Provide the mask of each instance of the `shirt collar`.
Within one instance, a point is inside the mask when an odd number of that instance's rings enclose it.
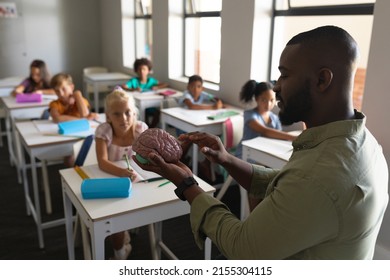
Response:
[[[364,129],[366,121],[366,116],[362,113],[355,110],[355,118],[352,120],[335,121],[324,125],[319,126],[304,130],[299,136],[292,144],[295,152],[296,151],[313,148],[318,145],[327,139],[340,136],[347,137],[355,134]]]

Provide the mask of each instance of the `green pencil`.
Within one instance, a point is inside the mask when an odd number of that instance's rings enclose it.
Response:
[[[169,181],[167,181],[159,185],[157,186],[160,187],[161,187],[170,183],[172,182]]]

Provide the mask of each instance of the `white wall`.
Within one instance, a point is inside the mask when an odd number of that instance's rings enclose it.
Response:
[[[375,6],[373,27],[369,57],[368,62],[365,88],[363,104],[363,111],[367,116],[367,126],[377,139],[382,146],[386,158],[389,165],[390,153],[390,136],[388,130],[388,123],[390,119],[390,107],[389,84],[388,85],[390,58],[389,52],[390,48],[390,35],[388,28],[390,21],[388,13],[390,10],[390,1],[384,0],[377,0]],[[390,259],[390,207],[388,207],[378,239],[378,244],[381,248],[381,258],[386,258],[386,255],[382,252],[387,251],[387,259]]]
[[[0,1],[1,2],[15,2],[18,14],[18,18],[12,19],[0,18],[0,78],[12,76],[29,76],[29,65],[33,59],[43,59],[47,64],[49,69],[52,74],[62,71],[70,73],[73,77],[77,86],[81,87],[81,80],[82,68],[89,66],[101,64],[101,42],[100,9],[99,1],[91,0],[18,0],[14,1]]]

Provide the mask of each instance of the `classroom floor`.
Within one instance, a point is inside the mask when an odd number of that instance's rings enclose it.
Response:
[[[67,248],[64,225],[44,230],[45,249],[39,249],[36,227],[33,218],[27,215],[22,185],[17,182],[16,168],[10,166],[9,157],[6,139],[3,137],[3,145],[0,149],[0,252],[0,259],[5,260],[67,260]],[[168,220],[163,222],[163,239],[165,243],[176,255],[180,259],[204,259],[204,253],[195,244],[190,226],[189,214],[181,217]],[[43,214],[43,222],[64,217],[60,177],[57,171],[65,167],[60,164],[49,166],[49,176],[52,195],[53,211],[51,215]],[[146,260],[151,259],[150,247],[148,237],[147,226],[139,228],[138,233],[131,233],[133,249],[128,259]],[[223,200],[238,217],[239,215],[239,193],[238,186],[231,186],[225,195]],[[81,245],[76,248],[76,259],[84,259]],[[112,254],[110,243],[106,240],[106,259],[110,258]],[[214,258],[220,253],[213,245],[212,256]],[[43,201],[43,192],[41,192],[41,201]],[[44,205],[41,213],[45,213]]]

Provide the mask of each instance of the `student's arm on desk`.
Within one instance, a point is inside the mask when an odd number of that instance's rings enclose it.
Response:
[[[183,102],[189,109],[194,110],[208,110],[219,109],[223,108],[223,104],[221,100],[219,99],[218,98],[214,104],[196,104],[192,103],[189,99],[185,99]]]
[[[106,141],[104,139],[95,137],[97,138],[95,139],[96,145],[96,153],[97,157],[98,165],[101,170],[118,177],[128,177],[133,181],[135,180],[137,176],[136,172],[130,168],[122,168],[116,165],[112,162],[108,160],[108,150]]]
[[[271,128],[265,126],[259,123],[258,121],[254,120],[250,120],[248,123],[249,127],[254,131],[258,132],[260,134],[265,137],[271,138],[284,140],[288,140],[292,141],[296,139],[298,137],[297,136],[286,132]]]

